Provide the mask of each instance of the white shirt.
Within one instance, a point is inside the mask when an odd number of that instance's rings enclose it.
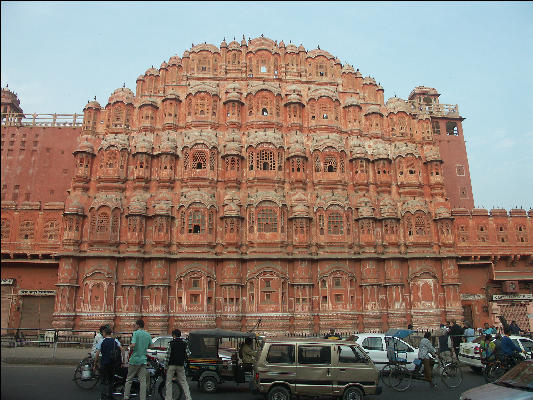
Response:
[[[98,345],[103,339],[103,335],[99,332],[95,335],[93,342],[91,352],[92,357],[94,357],[96,353]]]
[[[428,358],[428,353],[436,353],[436,350],[431,343],[427,338],[423,338],[420,342],[418,356],[419,359],[423,359]]]

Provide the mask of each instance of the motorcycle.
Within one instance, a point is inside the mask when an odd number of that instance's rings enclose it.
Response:
[[[147,388],[147,398],[151,398],[156,389],[161,399],[165,399],[166,393],[166,371],[162,363],[156,358],[148,356],[147,359],[147,380],[146,384]],[[123,399],[128,369],[127,367],[122,367],[114,374],[112,385],[112,400],[121,400]],[[130,394],[130,399],[135,399],[139,398],[140,388],[140,383],[138,377],[135,377],[132,382]],[[172,400],[179,400],[182,396],[183,390],[176,380],[173,380],[172,385]]]

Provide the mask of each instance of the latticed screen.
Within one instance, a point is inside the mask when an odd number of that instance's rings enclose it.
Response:
[[[335,157],[331,156],[326,156],[324,159],[324,171],[329,172],[336,172],[337,170],[337,161]]]
[[[26,239],[33,240],[34,238],[34,225],[33,221],[25,221],[20,224],[19,233],[19,238],[22,239]]]
[[[417,215],[415,218],[415,229],[416,235],[420,236],[424,236],[427,235],[427,230],[425,217],[421,215]]]
[[[270,150],[262,149],[264,150],[260,150],[257,159],[257,169],[260,170],[271,170],[271,171],[276,169],[276,161],[274,157],[274,152]]]
[[[108,231],[109,229],[110,218],[109,214],[105,212],[100,212],[102,213],[98,213],[96,229],[97,234],[98,233],[104,233]]]
[[[277,213],[273,209],[267,208],[263,208],[258,212],[257,216],[257,220],[258,232],[268,233],[277,232]]]
[[[204,233],[205,229],[205,218],[204,214],[200,211],[193,211],[189,213],[189,225],[188,227],[189,233],[193,233],[197,234]]]
[[[195,151],[193,155],[193,168],[196,169],[206,169],[207,164],[207,160],[206,153],[203,151]]]
[[[330,213],[328,216],[328,234],[337,235],[343,234],[343,219],[341,214],[337,212],[333,212],[335,213]]]

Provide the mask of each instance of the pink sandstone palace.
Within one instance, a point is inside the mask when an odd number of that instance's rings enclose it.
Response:
[[[177,326],[184,330],[212,327],[247,330],[263,319],[259,331],[269,334],[324,332],[332,327],[339,331],[375,331],[398,327],[434,328],[448,319],[469,320],[477,327],[486,322],[499,324],[498,316],[516,320],[523,330],[533,330],[533,210],[475,209],[459,106],[440,103],[437,89],[416,86],[405,100],[394,96],[385,101],[383,87],[322,49],[310,50],[260,37],[247,40],[197,45],[137,78],[136,94],[124,86],[115,90],[104,105],[90,100],[79,115],[23,114],[17,96],[8,89],[2,89],[2,209],[1,222],[2,328],[34,327],[88,330],[109,322],[119,331],[132,330],[136,319],[143,317],[150,332],[165,333]]]

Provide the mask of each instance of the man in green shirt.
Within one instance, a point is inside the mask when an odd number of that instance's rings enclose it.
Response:
[[[129,361],[128,370],[124,393],[124,400],[128,400],[130,393],[132,381],[135,376],[138,376],[140,384],[140,400],[146,400],[147,361],[147,350],[151,345],[152,342],[150,334],[144,330],[144,321],[140,319],[136,321],[136,329],[133,334],[130,348],[132,351]]]

